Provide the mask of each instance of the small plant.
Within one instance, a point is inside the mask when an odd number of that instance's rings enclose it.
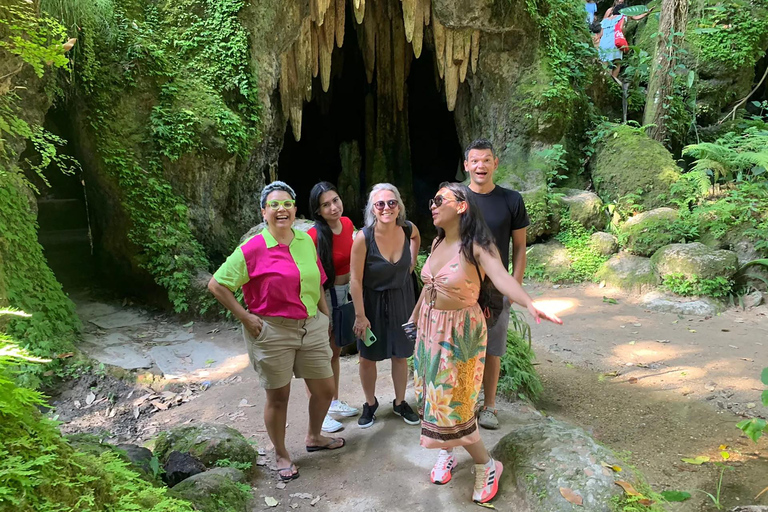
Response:
[[[715,466],[720,468],[719,477],[716,486],[715,494],[714,494],[698,489],[695,490],[706,495],[710,498],[717,510],[722,510],[723,506],[721,502],[721,495],[723,478],[726,470],[733,470],[733,467],[721,462],[714,462]],[[731,457],[730,456],[727,451],[721,452],[721,456],[724,461]]]
[[[232,461],[227,458],[223,459],[216,460],[215,466],[220,467],[229,467],[244,471],[250,470],[252,466],[252,462],[244,462]]]
[[[753,419],[744,420],[735,425],[744,432],[756,444],[763,434],[768,433],[768,423],[764,420],[760,418],[751,418]],[[761,375],[761,381],[767,388],[768,386],[768,368],[763,368]],[[761,399],[764,406],[768,406],[768,389],[762,391]]]
[[[512,317],[510,321],[512,328],[508,329],[506,351],[501,360],[501,370],[498,385],[499,392],[507,396],[517,396],[524,399],[536,400],[543,390],[540,378],[535,369],[533,362],[535,356],[530,343],[530,326],[522,319],[522,315],[511,309]]]
[[[723,277],[709,278],[700,278],[695,275],[689,277],[679,273],[665,275],[662,286],[669,291],[678,295],[687,296],[706,296],[716,298],[726,297],[731,294],[733,287],[733,281]]]

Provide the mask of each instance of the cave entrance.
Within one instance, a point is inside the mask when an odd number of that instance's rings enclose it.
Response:
[[[48,185],[38,175],[27,175],[39,191],[37,199],[38,240],[42,247],[50,268],[67,292],[75,292],[92,286],[97,280],[96,269],[87,204],[87,198],[82,173],[79,169],[70,174],[63,173],[53,162],[43,172]],[[54,108],[47,114],[44,125],[47,131],[66,140],[68,124],[65,113],[61,109]],[[56,148],[58,153],[74,160],[78,160],[72,143]],[[24,156],[34,161],[40,155],[32,155],[32,151],[28,150]]]
[[[386,181],[398,185],[407,208],[408,217],[428,235],[434,232],[427,204],[438,188],[439,183],[464,177],[460,174],[462,154],[453,113],[445,94],[438,61],[434,44],[426,44],[418,49],[419,58],[414,58],[416,42],[407,42],[399,0],[383,0],[366,12],[364,24],[358,24],[351,1],[347,4],[342,46],[338,45],[338,23],[331,54],[323,56],[325,38],[334,38],[322,32],[329,25],[328,12],[321,28],[308,21],[299,40],[282,58],[283,67],[280,89],[284,114],[289,118],[278,162],[278,176],[296,189],[298,197],[298,215],[311,218],[308,199],[311,188],[320,180],[335,183],[345,204],[345,214],[361,227],[367,193],[373,184]],[[317,30],[320,50],[314,78],[310,75],[306,84],[300,85],[309,64],[301,48],[304,37],[315,43],[311,30]],[[370,47],[372,38],[376,40],[374,51]],[[422,35],[432,33],[425,29]]]

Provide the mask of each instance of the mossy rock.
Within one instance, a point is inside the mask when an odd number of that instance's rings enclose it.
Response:
[[[688,279],[696,278],[701,279],[714,279],[720,277],[731,279],[736,273],[738,266],[738,259],[736,253],[728,250],[714,250],[701,243],[696,242],[685,244],[671,244],[663,247],[654,253],[651,260],[654,270],[662,279],[670,275],[681,275]]]
[[[624,252],[615,255],[601,266],[596,275],[596,278],[610,286],[634,293],[641,293],[657,286],[660,282],[658,277],[653,271],[650,258],[637,256]]]
[[[612,234],[604,232],[595,232],[590,236],[590,241],[594,249],[602,256],[609,256],[616,253],[619,247],[618,240],[616,236]]]
[[[620,228],[620,233],[624,249],[633,254],[641,256],[650,256],[663,246],[680,241],[678,234],[668,228],[679,220],[679,215],[677,210],[670,208],[660,208],[636,215],[627,220]]]
[[[529,245],[544,236],[552,233],[551,212],[548,196],[547,188],[543,185],[535,188],[521,192],[522,197],[529,217],[530,223],[526,231],[526,240]]]
[[[77,433],[64,436],[67,442],[77,451],[98,457],[103,453],[108,452],[112,452],[119,453],[115,446],[103,442],[103,440],[97,435],[90,433]]]
[[[155,446],[155,454],[161,462],[165,463],[169,454],[173,451],[191,454],[206,466],[211,467],[215,466],[217,461],[227,459],[232,462],[243,463],[250,463],[254,467],[258,456],[253,446],[236,429],[220,424],[204,423],[196,426],[178,427],[166,432],[162,432],[157,438]]]
[[[249,512],[252,499],[252,495],[247,489],[246,478],[243,472],[234,468],[226,467],[219,467],[187,478],[175,486],[170,493],[175,496],[193,503],[196,509],[207,512]]]
[[[663,145],[636,129],[626,126],[616,126],[613,135],[607,135],[598,146],[591,165],[591,172],[594,185],[601,198],[608,202],[616,202],[621,198],[630,194],[637,195],[635,202],[646,209],[655,208],[666,204],[665,198],[669,193],[670,185],[677,181],[681,173],[671,154]]]
[[[612,471],[603,467],[602,463],[624,466],[610,450],[599,444],[581,429],[556,420],[543,420],[519,426],[503,437],[491,451],[492,456],[504,464],[503,479],[510,479],[506,485],[502,484],[502,494],[506,501],[511,501],[508,493],[515,492],[520,494],[515,501],[524,505],[519,509],[553,512],[568,512],[579,509],[564,499],[560,492],[562,488],[571,489],[583,498],[583,510],[594,512],[611,512],[613,498],[621,495],[622,489],[614,483],[617,479]],[[621,479],[634,480],[631,470],[626,470]]]
[[[563,276],[568,274],[573,263],[566,247],[560,241],[552,240],[542,244],[535,244],[527,249],[527,269],[526,274],[533,278],[544,278],[554,282],[563,281]]]
[[[559,208],[567,208],[570,219],[579,223],[587,229],[592,229],[601,230],[605,228],[607,223],[607,217],[604,211],[604,204],[600,197],[596,194],[585,190],[565,188],[557,188],[552,191],[559,196],[557,200]]]

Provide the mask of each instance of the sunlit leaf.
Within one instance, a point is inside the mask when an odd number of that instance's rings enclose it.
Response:
[[[710,457],[706,456],[698,456],[694,458],[682,458],[681,460],[686,463],[688,464],[697,465],[701,465],[705,463],[710,461]]]
[[[721,451],[720,454],[723,460],[727,460],[730,459],[730,453],[726,451]]]
[[[620,13],[626,16],[635,16],[643,14],[649,11],[648,7],[645,5],[636,5],[632,6],[619,10]]]
[[[687,500],[691,498],[691,494],[687,492],[683,491],[677,491],[672,490],[668,491],[664,491],[659,494],[667,501],[670,502],[682,502]]]
[[[637,492],[633,486],[629,482],[623,481],[619,480],[621,481],[616,481],[615,484],[616,484],[623,488],[626,494],[632,496],[643,496],[638,492]]]

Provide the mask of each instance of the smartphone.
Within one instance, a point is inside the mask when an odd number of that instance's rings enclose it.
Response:
[[[368,347],[369,347],[377,341],[377,339],[370,329],[371,328],[366,328],[365,336],[362,340],[364,344]]]
[[[407,322],[401,326],[405,333],[407,337],[410,341],[415,343],[417,336],[417,328],[414,322]]]

